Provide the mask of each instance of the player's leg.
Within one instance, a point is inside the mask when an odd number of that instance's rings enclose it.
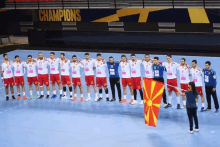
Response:
[[[70,98],[68,99],[72,100],[73,98],[73,96],[72,91],[73,91],[70,79],[70,76],[67,76],[65,77],[66,81],[67,86],[68,84],[70,94]]]
[[[216,112],[215,110],[216,114],[219,110],[219,105],[217,96],[216,91],[217,90],[213,91],[211,89],[211,93],[214,101]],[[213,87],[212,88],[213,90]]]
[[[13,89],[14,84],[14,80],[15,79],[11,78],[9,80],[11,95],[12,93],[12,99],[15,100],[17,99],[14,97],[14,87]]]
[[[141,78],[139,77],[137,78],[136,78],[135,82],[136,80],[136,86],[139,91],[139,92],[141,99],[140,105],[143,105],[143,93],[141,83]]]
[[[212,110],[211,109],[211,92],[210,88],[212,87],[208,86],[205,86],[206,97],[207,101],[207,106],[208,104],[206,111]]]
[[[106,76],[105,78],[101,78],[101,83],[105,91],[106,96],[106,100],[108,103],[109,99],[109,95],[108,92],[107,81]]]
[[[173,88],[171,87],[172,86],[172,81],[173,80],[168,79],[167,82],[168,85],[167,85],[168,93],[168,103],[166,107],[165,108],[171,107],[172,105],[171,106],[172,100],[172,94]],[[169,85],[171,85],[170,87]]]
[[[180,98],[179,93],[177,89],[174,87],[177,87],[177,79],[173,79],[172,82],[172,87],[173,85],[172,90],[173,91],[174,91],[176,95],[177,101],[177,109],[180,109]]]
[[[77,85],[76,84],[74,85],[73,83],[74,92],[74,96],[72,100],[75,101],[77,100]]]
[[[80,101],[83,102],[83,90],[82,85],[79,85],[80,92],[81,96]]]
[[[27,99],[25,92],[25,87],[24,86],[25,82],[24,84],[24,79],[22,75],[20,78],[20,83],[22,90],[24,100],[25,99]]]
[[[62,98],[67,98],[66,88],[66,84],[62,83],[63,89],[63,93],[64,93]]]
[[[45,74],[43,78],[44,82],[44,86],[45,85],[47,90],[47,94],[46,99],[48,99],[50,95],[50,91],[49,78],[48,74]]]
[[[4,80],[5,91],[6,97],[6,101],[10,100],[9,99],[9,90],[8,85],[9,87],[8,82],[5,78]],[[6,84],[6,82],[7,82],[7,83]]]
[[[134,102],[137,96],[137,93],[135,85],[135,78],[131,78],[131,87],[134,98],[135,99],[131,99],[130,104],[134,103],[132,102],[136,103],[138,103],[136,102],[138,101]]]
[[[118,90],[119,103],[121,101],[122,97],[121,92],[120,79],[121,78],[117,78],[116,84],[117,92]]]
[[[116,81],[115,83],[115,78],[110,78],[109,82],[110,80],[110,85],[112,93],[112,99],[109,101],[112,102],[116,100],[115,97],[115,87]]]
[[[20,92],[20,87],[16,82],[17,91],[18,97],[17,95],[17,100],[20,100],[21,99]]]
[[[62,83],[58,84],[60,96],[61,99],[62,97],[62,84],[60,84]]]
[[[123,94],[123,98],[121,102],[120,100],[121,103],[126,103],[127,101],[126,97],[127,95],[127,86],[126,79],[124,78],[120,79],[122,80]]]
[[[91,101],[90,91],[90,87],[89,76],[85,76],[85,80],[87,88],[87,93],[88,97],[87,97],[86,101],[87,103],[90,99]]]
[[[40,89],[40,97],[37,98],[40,99],[44,97],[44,93],[43,89],[44,91],[43,84],[43,79],[42,74],[41,76],[39,73],[38,78]]]
[[[95,101],[99,100],[98,99],[98,89],[95,83],[95,78],[93,74],[92,76],[90,76],[89,82],[90,80],[90,85],[92,85],[95,93]]]

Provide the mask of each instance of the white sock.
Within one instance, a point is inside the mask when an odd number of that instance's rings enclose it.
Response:
[[[25,92],[23,92],[23,95],[25,95]]]
[[[202,107],[205,107],[205,103],[202,103]]]
[[[17,94],[20,95],[20,93]]]
[[[65,97],[66,96],[66,92],[64,92]]]
[[[74,94],[74,97],[77,97],[77,94]]]
[[[109,94],[106,94],[106,97],[109,97]]]
[[[180,97],[178,95],[177,100],[177,104],[180,104]]]
[[[50,95],[50,91],[47,91],[47,95]]]
[[[30,91],[30,95],[33,95],[33,91],[31,89]]]
[[[90,98],[90,93],[88,93],[88,98]]]
[[[186,100],[183,100],[183,105],[186,105]]]
[[[37,91],[37,95],[39,95],[39,91]]]
[[[98,93],[94,94],[96,95],[96,98],[98,98]]]
[[[102,94],[100,94],[99,95],[102,99]]]
[[[196,103],[197,108],[198,107],[198,103]]]
[[[170,105],[172,100],[172,95],[170,96],[168,96],[169,102]]]
[[[72,96],[72,92],[70,92],[70,96]]]
[[[62,90],[58,90],[60,91],[60,94],[62,94]]]
[[[126,99],[126,95],[122,96],[125,98],[123,99]]]
[[[131,95],[131,99],[134,99],[134,95]]]
[[[56,91],[53,91],[53,94],[56,94]]]
[[[44,91],[41,91],[41,95],[44,95],[43,92]]]
[[[83,97],[83,94],[81,94],[81,97]]]

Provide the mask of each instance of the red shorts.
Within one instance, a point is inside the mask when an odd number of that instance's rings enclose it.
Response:
[[[7,87],[10,85],[10,86],[14,86],[14,81],[13,77],[5,79],[4,80],[4,86]]]
[[[131,77],[131,81],[132,89],[138,89],[138,90],[142,89],[141,82],[141,77]]]
[[[172,91],[177,92],[178,90],[175,87],[177,87],[177,79],[167,79],[167,84],[169,84],[167,85],[168,92],[172,92]],[[171,85],[171,86],[168,86],[168,85]],[[172,87],[171,87],[172,86]]]
[[[60,75],[58,74],[50,74],[50,78],[51,84],[55,84],[55,81],[58,85],[59,84],[61,83],[60,79]]]
[[[49,81],[48,74],[38,74],[38,79],[40,87],[41,86],[44,84],[44,85],[49,86]]]
[[[122,86],[124,87],[128,86],[131,87],[131,78],[122,78]]]
[[[81,86],[81,79],[79,78],[72,78],[73,87],[74,86]]]
[[[95,80],[94,75],[90,75],[92,76],[85,76],[86,85],[88,86],[93,85],[95,85]]]
[[[96,77],[96,83],[97,87],[103,87],[101,86],[106,87],[107,87],[107,81],[106,77]]]
[[[196,91],[197,90],[199,95],[203,95],[203,91],[201,85],[200,87],[196,87]]]
[[[181,84],[181,92],[184,93],[187,91],[188,91],[188,84],[182,84],[181,82],[180,86]]]
[[[62,85],[71,85],[70,76],[68,75],[66,76],[62,75],[61,77]]]
[[[19,85],[23,86],[24,84],[24,80],[23,76],[15,76],[15,86],[19,86]]]
[[[38,80],[37,77],[27,77],[28,85],[33,85],[31,84],[37,85],[38,84]]]

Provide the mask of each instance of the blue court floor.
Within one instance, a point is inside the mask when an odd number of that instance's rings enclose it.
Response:
[[[167,109],[161,108],[159,113],[157,127],[148,127],[144,122],[144,110],[143,105],[139,105],[121,104],[117,101],[112,103],[104,101],[99,103],[94,102],[94,92],[91,91],[92,101],[88,102],[74,102],[67,99],[62,100],[58,99],[38,99],[14,101],[10,99],[7,103],[5,100],[5,95],[2,81],[0,84],[0,147],[120,147],[124,146],[129,147],[190,147],[194,146],[203,147],[220,147],[220,113],[214,113],[214,105],[212,101],[212,111],[208,112],[198,112],[200,132],[192,134],[188,134],[189,125],[186,110],[176,110],[176,99],[174,95],[172,101],[173,107]],[[219,83],[219,76],[220,72],[219,65],[219,58],[211,57],[200,57],[186,56],[186,61],[189,65],[194,58],[198,61],[198,66],[204,68],[207,60],[211,61],[213,69],[217,71],[217,82]],[[10,60],[14,60],[14,55],[19,55],[22,61],[26,61],[28,55],[30,54],[37,58],[38,51],[28,51],[19,50],[8,53]],[[84,53],[72,52],[65,52],[67,58],[71,59],[72,55],[76,54],[79,59],[84,58]],[[109,56],[113,56],[116,60],[120,59],[121,54],[112,54],[103,53],[103,58],[107,60]],[[84,95],[84,99],[88,98],[85,83],[83,70],[81,70]],[[158,56],[162,62],[166,61],[166,56],[156,55],[151,55],[151,57]],[[173,60],[179,62],[183,56],[173,56]],[[44,57],[49,57],[49,51],[43,51]],[[217,92],[219,98],[220,96],[220,86],[217,84]],[[91,59],[96,57],[96,53],[90,53]],[[26,83],[26,95],[29,96],[29,90]],[[137,55],[137,58],[144,58],[144,55]],[[199,110],[201,107],[201,98],[199,101]],[[57,57],[62,52],[55,52]],[[138,102],[140,102],[139,92],[138,94]],[[109,86],[109,91],[111,99],[111,91]],[[145,74],[142,68],[142,76]],[[126,97],[130,100],[130,94]],[[33,92],[36,96],[36,91]],[[78,97],[80,96],[78,92]]]

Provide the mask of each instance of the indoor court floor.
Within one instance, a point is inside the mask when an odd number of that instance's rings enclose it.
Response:
[[[176,110],[176,99],[173,93],[172,108],[165,109],[161,106],[158,118],[157,127],[149,127],[145,124],[144,117],[144,110],[143,105],[135,104],[137,105],[123,104],[119,103],[116,95],[117,101],[111,103],[105,101],[105,93],[103,102],[94,102],[94,92],[91,92],[92,101],[88,102],[74,102],[68,99],[36,99],[36,91],[34,91],[35,98],[32,100],[19,100],[14,101],[10,99],[7,103],[5,100],[5,94],[3,84],[4,83],[0,82],[0,147],[76,147],[115,147],[119,146],[134,147],[190,147],[194,146],[205,147],[220,147],[220,113],[214,113],[214,105],[212,99],[212,111],[206,112],[200,112],[201,106],[201,99],[199,99],[198,120],[199,118],[199,131],[192,134],[188,134],[189,124],[187,115],[185,109]],[[220,83],[220,79],[219,58],[215,57],[176,56],[173,56],[172,60],[179,62],[182,57],[186,57],[186,63],[191,65],[191,61],[196,59],[201,68],[205,68],[205,61],[211,61],[212,67],[217,72],[217,83]],[[37,57],[39,51],[16,50],[8,53],[9,59],[14,60],[15,55],[19,55],[22,61],[27,61],[27,55],[31,54],[33,57]],[[74,53],[80,59],[84,58],[84,52],[64,52],[69,60]],[[113,56],[115,60],[119,60],[122,54],[103,53],[102,57],[108,61],[109,56]],[[87,99],[87,94],[83,70],[81,69],[83,89],[84,91],[84,99]],[[152,57],[158,56],[161,62],[166,61],[166,55],[150,55]],[[26,91],[26,95],[29,96],[29,91],[26,80],[26,75],[25,73]],[[44,56],[49,58],[50,51],[43,51]],[[217,92],[219,98],[220,96],[220,86],[217,84]],[[90,58],[96,58],[96,53],[90,53]],[[144,54],[138,54],[137,58],[144,58]],[[110,97],[111,100],[111,89],[108,85]],[[61,52],[55,52],[57,58]],[[140,102],[139,92],[138,94],[138,102]],[[142,77],[145,74],[142,68]],[[130,100],[129,91],[127,99]],[[126,54],[129,58],[131,54]],[[207,103],[205,101],[205,109]],[[80,97],[79,92],[77,97]],[[1,54],[1,61],[3,59]],[[14,88],[16,94],[16,88]]]

